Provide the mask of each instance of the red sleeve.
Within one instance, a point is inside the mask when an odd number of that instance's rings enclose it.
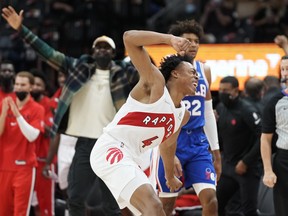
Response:
[[[32,111],[33,108],[33,111],[31,115],[31,118],[28,123],[35,128],[41,130],[39,131],[44,132],[44,128],[45,114],[45,110],[43,106],[35,102],[29,107]]]
[[[53,123],[53,114],[51,108],[51,101],[53,101],[49,98],[45,96],[40,102],[39,104],[40,104],[44,107],[45,113],[45,118],[44,122],[46,126],[51,127]]]

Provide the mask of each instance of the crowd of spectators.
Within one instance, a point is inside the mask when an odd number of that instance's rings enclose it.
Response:
[[[117,47],[117,53],[116,58],[121,59],[124,55],[124,49],[122,41],[122,35],[125,30],[132,29],[142,29],[159,31],[164,33],[168,31],[168,26],[178,20],[191,19],[195,19],[203,25],[205,32],[205,36],[202,43],[223,43],[272,42],[274,37],[278,34],[284,34],[288,35],[288,0],[242,0],[238,1],[234,0],[134,0],[87,0],[83,1],[77,0],[29,0],[25,1],[17,0],[5,0],[1,2],[1,8],[8,5],[12,5],[17,11],[24,10],[24,24],[53,47],[66,53],[71,56],[77,57],[84,52],[88,54],[91,50],[91,44],[96,37],[102,35],[107,35],[113,38]],[[10,59],[15,63],[16,71],[33,68],[40,68],[43,70],[48,70],[45,66],[37,57],[33,50],[23,44],[15,31],[8,27],[7,23],[2,18],[0,21],[0,59]]]

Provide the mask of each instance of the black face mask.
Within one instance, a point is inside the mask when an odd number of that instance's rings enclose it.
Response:
[[[101,69],[107,69],[110,64],[111,60],[112,60],[110,56],[109,55],[105,55],[103,56],[99,56],[95,57],[96,62],[97,64],[100,68]]]
[[[219,93],[219,98],[220,102],[221,102],[227,107],[231,107],[229,106],[233,105],[234,101],[233,97],[228,93]]]
[[[42,94],[42,92],[40,91],[33,91],[30,93],[34,100],[37,101],[39,100]]]
[[[22,101],[27,97],[28,93],[29,92],[23,91],[18,91],[20,92],[15,92],[16,95],[19,100]]]

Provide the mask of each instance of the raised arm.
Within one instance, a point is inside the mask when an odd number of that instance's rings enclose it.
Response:
[[[2,10],[2,16],[7,22],[14,30],[19,31],[22,24],[23,19],[23,15],[24,11],[22,10],[17,14],[13,7],[9,6],[6,8],[5,6]]]
[[[132,30],[125,32],[123,38],[125,46],[127,52],[130,57],[133,64],[136,68],[140,75],[140,80],[141,80],[152,85],[155,82],[159,83],[160,80],[162,80],[162,85],[164,85],[164,80],[158,69],[153,65],[149,57],[149,55],[146,51],[143,46],[162,44],[166,44],[171,46],[180,54],[184,54],[185,52],[190,46],[190,42],[186,39],[167,34],[165,34],[149,31],[142,31]]]
[[[285,53],[285,55],[288,55],[288,38],[284,35],[277,35],[274,40],[275,43],[281,48],[282,48]]]
[[[52,67],[57,70],[61,70],[62,72],[66,73],[67,69],[69,66],[71,67],[68,63],[67,59],[72,57],[67,57],[62,53],[55,50],[47,44],[47,43],[40,39],[27,28],[23,25],[23,15],[24,11],[22,10],[21,10],[18,15],[17,13],[13,7],[9,6],[8,7],[4,7],[2,10],[2,16],[7,22],[10,26],[10,27],[19,32],[21,37],[25,40],[25,42],[31,46],[42,59],[43,60]]]

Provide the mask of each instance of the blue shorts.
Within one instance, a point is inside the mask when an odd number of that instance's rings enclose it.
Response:
[[[186,130],[181,130],[178,138],[177,145],[176,155],[180,161],[182,166],[183,174],[181,178],[183,181],[183,185],[186,189],[191,188],[193,184],[200,183],[206,183],[216,185],[216,175],[214,167],[211,153],[209,151],[209,144],[207,138],[202,129],[196,131]],[[165,192],[169,193],[170,191],[166,184],[165,174],[162,159],[160,158],[158,162],[158,171],[157,169],[158,176],[157,183],[159,192]]]

